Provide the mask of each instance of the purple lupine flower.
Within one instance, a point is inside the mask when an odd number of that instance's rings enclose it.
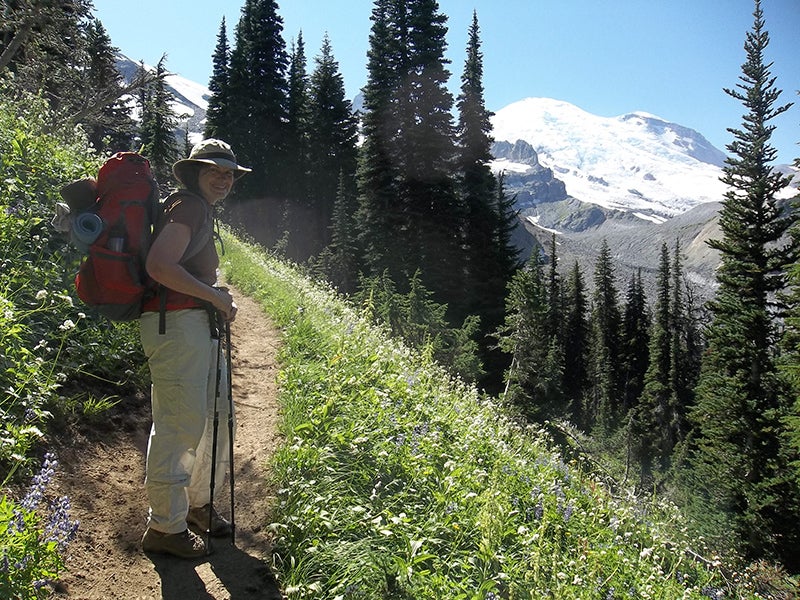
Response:
[[[71,507],[69,498],[64,496],[51,503],[50,510],[50,515],[44,530],[46,541],[55,541],[58,545],[59,551],[63,552],[66,548],[67,544],[74,539],[78,528],[79,521],[69,521],[69,512]]]
[[[43,465],[39,473],[33,477],[32,483],[25,497],[21,502],[21,506],[27,510],[31,511],[36,509],[44,496],[44,492],[54,476],[57,463],[55,456],[51,453],[47,453],[44,457]]]
[[[563,519],[566,524],[569,521],[574,510],[574,505],[571,499],[566,506],[563,513]]]

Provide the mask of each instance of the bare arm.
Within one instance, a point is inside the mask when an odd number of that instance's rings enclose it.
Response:
[[[191,229],[185,224],[169,222],[155,240],[149,251],[146,263],[146,269],[148,273],[154,280],[171,289],[211,303],[218,310],[222,313],[226,320],[232,321],[235,316],[236,306],[230,293],[226,290],[211,286],[199,280],[189,273],[179,262],[191,241]]]

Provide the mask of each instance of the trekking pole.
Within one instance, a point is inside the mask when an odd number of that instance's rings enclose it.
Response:
[[[216,462],[219,420],[218,398],[220,390],[221,368],[220,362],[222,357],[220,344],[218,324],[216,322],[214,326],[217,332],[217,364],[214,403],[214,409],[211,462],[210,485],[209,513],[206,537],[206,554],[211,554],[211,535],[214,511],[213,507],[216,470]]]
[[[230,321],[226,321],[225,325],[226,345],[227,373],[227,384],[229,408],[228,415],[229,453],[230,503],[231,525],[231,543],[235,546],[235,527],[234,504],[234,417],[233,419],[234,408],[232,394],[232,368],[231,345],[231,328]]]

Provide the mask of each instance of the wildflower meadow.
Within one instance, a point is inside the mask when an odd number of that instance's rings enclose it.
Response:
[[[447,374],[423,352],[410,351],[363,318],[358,309],[261,250],[230,237],[226,241],[225,270],[233,283],[259,300],[285,334],[280,382],[285,442],[273,464],[277,502],[270,526],[276,541],[274,561],[288,597],[339,600],[377,598],[454,599],[533,598],[759,598],[745,575],[730,572],[719,557],[703,557],[702,541],[689,538],[687,524],[674,506],[653,500],[639,500],[603,480],[580,458],[567,460],[541,427],[520,425],[503,406]]]

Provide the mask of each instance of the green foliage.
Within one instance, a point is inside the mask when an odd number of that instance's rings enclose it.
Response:
[[[212,59],[213,65],[212,73],[208,86],[211,93],[207,108],[206,119],[205,138],[225,138],[224,132],[228,130],[227,115],[229,67],[230,56],[225,17],[223,16],[217,37],[217,42]]]
[[[513,361],[508,374],[508,400],[517,406],[530,421],[540,423],[549,419],[563,418],[567,411],[561,386],[565,361],[560,341],[556,335],[549,330],[548,315],[550,303],[548,297],[547,286],[541,266],[535,256],[525,268],[517,272],[509,286],[508,305],[506,323],[500,342],[500,347],[513,356]]]
[[[272,462],[278,501],[270,528],[275,537],[274,563],[288,599],[404,599],[662,598],[755,597],[744,573],[726,581],[716,562],[698,560],[676,508],[658,502],[637,503],[614,496],[583,461],[565,462],[542,429],[515,426],[500,407],[447,374],[428,357],[388,338],[342,301],[256,248],[227,238],[223,269],[236,287],[258,299],[283,332],[280,384],[285,443]]]
[[[47,454],[39,473],[35,477],[26,495],[20,502],[16,502],[4,495],[0,499],[0,597],[21,600],[46,596],[48,582],[55,579],[64,566],[62,555],[68,543],[74,538],[79,523],[69,520],[70,505],[67,496],[54,499],[45,506],[47,488],[54,474],[57,463],[52,455]]]
[[[162,189],[168,189],[175,181],[171,166],[179,157],[178,145],[174,133],[178,123],[177,118],[171,107],[171,96],[167,90],[164,78],[167,73],[163,56],[156,67],[156,77],[141,90],[141,129],[142,152],[150,161],[155,179],[160,185]],[[143,64],[140,68],[144,71]]]
[[[222,109],[221,122],[234,125],[223,132],[223,136],[231,145],[242,163],[252,168],[253,172],[239,182],[235,194],[237,198],[284,198],[287,183],[283,147],[286,140],[287,100],[288,91],[287,74],[289,60],[282,35],[283,23],[277,12],[277,3],[273,0],[250,0],[244,4],[235,32],[228,70],[228,101]],[[263,207],[266,212],[261,218],[267,221],[280,222],[283,216],[283,206],[279,203]],[[280,233],[275,238],[263,241],[271,246]]]
[[[589,376],[590,388],[586,397],[585,414],[587,424],[596,428],[601,435],[611,433],[619,423],[620,411],[621,320],[614,267],[608,242],[604,239],[596,262],[594,276],[594,288],[591,311],[591,331],[589,361]]]
[[[394,282],[385,271],[382,276],[363,279],[359,293],[355,297],[355,301],[364,307],[366,316],[377,324],[385,324],[393,336],[397,336],[410,346],[427,352],[435,360],[448,367],[456,374],[468,381],[475,381],[482,373],[481,366],[477,353],[477,343],[473,340],[479,324],[476,317],[468,317],[460,328],[449,327],[446,317],[447,307],[432,301],[432,293],[421,284],[418,271],[408,282],[408,292],[404,294],[397,291]]]
[[[453,167],[455,143],[451,112],[453,100],[446,87],[449,74],[445,67],[446,19],[435,2],[414,0],[409,2],[378,1],[373,11],[373,23],[368,54],[368,81],[364,89],[364,110],[362,125],[364,140],[359,158],[359,210],[357,222],[363,245],[368,276],[376,276],[387,270],[395,282],[409,279],[418,269],[423,285],[433,292],[435,300],[455,310],[464,297],[462,234],[464,206],[457,193]],[[457,314],[460,321],[467,313],[461,309]]]
[[[5,183],[0,189],[0,388],[3,394],[0,403],[0,464],[6,473],[13,473],[27,462],[53,416],[68,416],[71,402],[58,396],[78,387],[87,378],[142,383],[138,373],[131,371],[130,365],[141,363],[141,354],[132,326],[109,327],[78,307],[73,297],[72,278],[77,268],[77,258],[49,225],[60,187],[67,182],[96,171],[98,161],[79,130],[62,131],[51,127],[49,110],[42,100],[31,97],[20,103],[0,103],[0,178]],[[71,405],[80,414],[80,401]]]
[[[792,455],[780,434],[792,402],[775,362],[778,337],[775,296],[784,290],[789,265],[797,260],[800,248],[794,239],[785,236],[797,218],[796,212],[785,212],[776,198],[790,180],[770,167],[778,154],[769,142],[774,126],[769,122],[790,107],[776,104],[780,95],[763,54],[769,42],[759,1],[755,0],[754,24],[745,41],[746,61],[736,90],[725,90],[748,109],[741,129],[730,129],[735,139],[728,147],[732,157],[726,161],[723,180],[729,186],[719,218],[722,237],[709,243],[722,254],[717,275],[719,287],[711,306],[714,318],[708,332],[709,350],[704,357],[696,393],[698,401],[690,414],[696,432],[692,461],[703,487],[709,510],[728,510],[734,526],[733,538],[750,558],[777,557],[794,570],[800,569],[800,534],[796,526],[800,513],[796,502],[786,500],[800,496],[797,482],[786,481],[787,459]]]

